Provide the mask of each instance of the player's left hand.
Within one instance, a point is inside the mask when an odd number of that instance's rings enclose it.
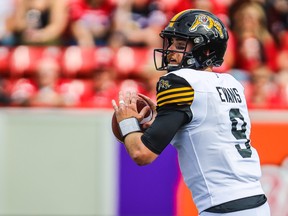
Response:
[[[140,93],[137,94],[144,99],[149,105],[152,110],[152,117],[150,121],[143,124],[142,126],[145,130],[146,129],[151,126],[151,125],[154,121],[157,115],[156,106],[156,104],[148,97]]]

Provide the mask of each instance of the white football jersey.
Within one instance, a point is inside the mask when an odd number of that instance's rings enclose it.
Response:
[[[176,134],[171,143],[177,149],[180,167],[185,181],[192,193],[194,202],[200,212],[213,206],[233,200],[255,195],[264,194],[259,180],[261,173],[259,158],[256,150],[251,146],[250,139],[250,130],[251,126],[244,94],[244,87],[234,78],[228,74],[217,73],[187,69],[181,69],[170,73],[174,74],[185,79],[191,86],[194,92],[194,97],[193,102],[190,107],[193,115],[191,122],[183,126]]]

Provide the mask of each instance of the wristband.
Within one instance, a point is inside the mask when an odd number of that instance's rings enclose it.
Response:
[[[135,132],[141,131],[141,130],[138,120],[134,117],[129,118],[125,119],[120,122],[119,121],[119,126],[121,133],[122,136],[124,137],[130,133]]]

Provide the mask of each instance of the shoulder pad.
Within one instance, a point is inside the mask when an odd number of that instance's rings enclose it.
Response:
[[[187,105],[191,105],[193,101],[194,97],[194,90],[190,85],[185,79],[174,74],[169,74],[166,76],[164,76],[160,78],[157,84],[157,106],[160,107],[166,105],[175,105],[180,106]]]

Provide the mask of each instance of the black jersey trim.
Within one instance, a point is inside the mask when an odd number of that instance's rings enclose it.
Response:
[[[260,194],[262,195],[259,195],[243,198],[227,202],[210,208],[205,210],[206,212],[217,213],[227,213],[249,209],[258,207],[264,204],[267,200],[266,196],[264,194]]]

